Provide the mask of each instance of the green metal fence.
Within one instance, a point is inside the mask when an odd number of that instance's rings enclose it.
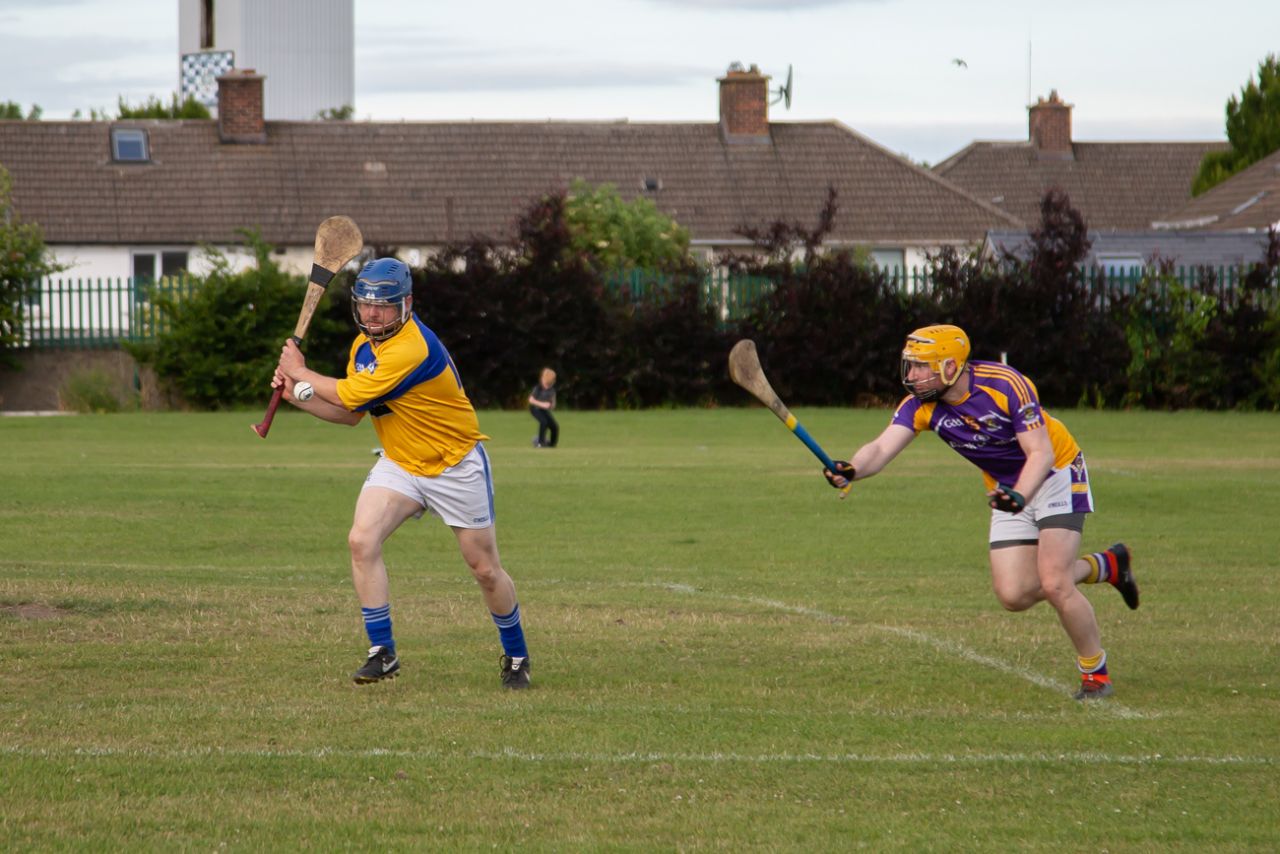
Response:
[[[705,305],[713,306],[722,322],[737,321],[746,316],[754,305],[773,288],[773,282],[766,277],[734,274],[722,268],[715,268],[704,273],[700,287],[701,297]],[[669,291],[679,278],[663,272],[643,269],[623,269],[608,274],[605,279],[605,286],[615,294],[623,294],[636,301],[658,300]]]
[[[167,321],[154,302],[159,295],[180,301],[195,290],[202,280],[184,275],[141,281],[126,278],[68,279],[47,279],[32,283],[20,299],[22,345],[30,348],[67,349],[118,346],[122,341],[145,342],[168,330]],[[732,274],[721,267],[705,272],[700,286],[702,298],[725,324],[742,320],[775,285],[767,277]],[[1170,272],[1172,280],[1203,293],[1212,293],[1231,303],[1238,297],[1247,271],[1238,267],[1180,267]],[[638,301],[659,299],[677,281],[671,275],[652,270],[632,269],[615,271],[604,278],[607,289]],[[1087,269],[1085,280],[1097,305],[1106,306],[1119,294],[1134,294],[1146,276],[1140,269]],[[908,293],[928,293],[932,286],[928,268],[885,269],[886,282]],[[1280,294],[1280,288],[1273,277],[1268,295],[1273,302]],[[1168,280],[1157,280],[1156,293],[1167,297]]]
[[[56,349],[85,349],[117,346],[123,341],[146,341],[167,330],[167,321],[154,302],[158,295],[180,300],[198,286],[199,280],[186,276],[173,276],[155,280],[135,280],[130,278],[58,279],[48,278],[31,283],[20,298],[22,345],[33,348]]]

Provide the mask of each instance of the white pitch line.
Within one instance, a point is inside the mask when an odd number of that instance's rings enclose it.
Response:
[[[983,666],[992,668],[1061,694],[1071,696],[1073,691],[1048,677],[983,654],[952,640],[934,637],[918,630],[888,625],[869,625],[868,627],[930,646],[937,650]],[[762,598],[716,593],[679,583],[651,583],[647,585],[691,595],[701,595],[723,600],[747,603],[819,619],[828,622],[847,622],[847,618],[815,609]],[[1133,710],[1112,699],[1095,705],[1099,710],[1111,715],[1123,718],[1152,718],[1160,715]]]
[[[982,654],[953,640],[937,638],[917,630],[887,625],[869,625],[874,629],[910,639],[971,662],[995,669],[1066,696],[1072,696],[1073,689],[1040,674]],[[655,588],[683,594],[744,603],[809,617],[832,623],[846,623],[848,618],[817,609],[764,598],[717,593],[686,584],[673,582],[611,582],[606,586]],[[1127,719],[1160,717],[1160,713],[1140,712],[1129,708],[1114,699],[1109,699],[1104,703],[1093,704],[1099,711],[1108,715]],[[164,569],[143,564],[86,563],[70,565],[126,569]],[[34,565],[46,565],[58,562],[36,560],[26,562],[0,561],[0,565],[23,563]],[[235,567],[191,566],[194,570],[232,570],[245,568]],[[560,579],[541,579],[542,584],[562,584]],[[275,567],[287,571],[298,569],[294,567]],[[470,579],[455,579],[460,583],[470,583]]]
[[[511,749],[465,751],[319,748],[310,750],[215,748],[187,748],[181,749],[86,747],[45,748],[0,746],[0,754],[33,759],[116,758],[174,760],[219,758],[244,759],[353,759],[386,758],[426,761],[452,760],[511,761],[530,763],[562,763],[637,764],[668,762],[742,764],[953,765],[1044,764],[1081,765],[1187,765],[1268,767],[1278,764],[1274,757],[1229,755],[1110,754],[1098,752],[972,753],[932,753],[920,752],[881,754],[851,753],[780,753],[750,754],[730,752],[689,753],[644,751],[612,753],[588,752],[530,752]]]

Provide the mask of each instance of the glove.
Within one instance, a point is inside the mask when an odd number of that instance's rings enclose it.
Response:
[[[994,509],[1010,513],[1018,513],[1024,509],[1026,501],[1022,495],[1011,488],[997,485],[990,501],[990,506]]]
[[[834,473],[829,469],[823,468],[823,474],[831,486],[838,489],[844,489],[855,480],[856,469],[848,461],[836,461]],[[845,482],[839,483],[834,480],[838,477],[843,478]]]

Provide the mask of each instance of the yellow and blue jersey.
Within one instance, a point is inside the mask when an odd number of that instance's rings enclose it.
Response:
[[[337,382],[337,393],[347,410],[369,413],[386,456],[414,475],[431,477],[460,462],[476,444],[489,438],[480,432],[476,412],[465,392],[457,370],[449,354],[434,332],[415,315],[391,339],[375,344],[361,333],[352,344],[346,377]]]
[[[982,470],[988,490],[998,482],[1010,487],[1015,483],[1026,459],[1016,435],[1030,430],[1047,429],[1054,453],[1054,469],[1060,469],[1071,464],[1081,450],[1066,427],[1041,407],[1035,385],[1019,372],[1001,363],[970,361],[971,389],[967,397],[955,405],[939,400],[925,403],[912,396],[905,398],[896,410],[891,423],[907,427],[917,433],[931,429],[947,444]]]

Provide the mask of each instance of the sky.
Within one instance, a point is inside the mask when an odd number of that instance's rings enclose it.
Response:
[[[983,0],[472,0],[355,0],[356,118],[379,120],[559,119],[571,120],[716,121],[717,80],[732,62],[757,65],[780,88],[792,68],[792,107],[771,106],[772,121],[837,120],[893,152],[927,163],[938,162],[973,141],[1027,139],[1027,104],[1055,89],[1073,108],[1073,136],[1077,141],[1224,140],[1225,105],[1248,81],[1268,53],[1280,53],[1280,0],[1097,0],[998,2]],[[40,106],[46,119],[68,119],[75,110],[115,109],[118,96],[137,104],[154,95],[166,100],[178,85],[178,0],[0,0],[0,100]]]

